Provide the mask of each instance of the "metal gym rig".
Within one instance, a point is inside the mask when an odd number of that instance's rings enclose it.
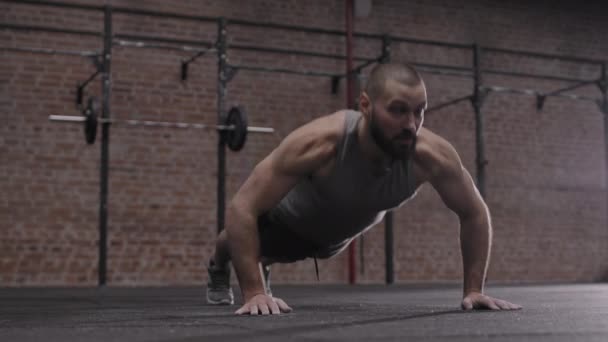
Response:
[[[471,78],[474,84],[470,95],[453,99],[430,107],[427,113],[468,100],[474,109],[476,148],[476,182],[481,194],[485,196],[485,167],[487,163],[484,152],[482,104],[491,92],[503,92],[536,97],[537,109],[541,110],[546,100],[551,97],[562,97],[577,101],[590,101],[596,103],[604,116],[604,131],[608,169],[608,85],[608,62],[603,60],[489,47],[476,44],[463,44],[368,33],[352,32],[352,16],[349,29],[345,31],[235,19],[177,14],[121,7],[101,6],[30,0],[2,0],[2,2],[99,12],[103,12],[103,32],[18,24],[0,24],[0,30],[70,34],[104,39],[101,51],[77,51],[15,46],[0,46],[0,51],[35,53],[84,57],[92,60],[96,67],[96,72],[76,87],[76,103],[82,106],[84,88],[100,74],[102,87],[101,106],[101,118],[97,119],[97,108],[93,98],[89,100],[82,117],[74,116],[50,116],[51,120],[84,122],[86,141],[94,141],[93,133],[101,123],[101,150],[99,218],[99,252],[98,285],[105,285],[106,281],[109,142],[110,124],[115,123],[149,126],[214,129],[219,131],[218,147],[217,226],[218,232],[224,229],[226,146],[236,151],[243,147],[247,131],[270,133],[272,128],[247,126],[247,119],[242,108],[234,108],[225,112],[225,98],[228,84],[238,70],[282,73],[306,76],[327,77],[332,80],[332,92],[336,93],[341,79],[351,80],[366,67],[391,60],[391,47],[399,43],[408,43],[470,51],[472,55],[471,67],[412,62],[422,73]],[[188,65],[207,53],[216,53],[218,66],[217,81],[217,125],[176,122],[158,122],[131,120],[118,121],[111,118],[110,97],[112,89],[111,74],[112,46],[174,50],[195,53],[189,58],[181,61],[180,70],[182,80],[188,80]],[[343,37],[347,37],[347,55],[333,54],[293,49],[286,49],[227,43],[227,29],[230,25]],[[189,40],[117,33],[113,31],[112,18],[113,13],[211,23],[217,23],[217,38],[215,42]],[[490,53],[575,63],[599,68],[599,76],[594,79],[579,79],[553,75],[486,69],[482,69],[480,63],[484,53]],[[347,70],[342,74],[245,65],[232,65],[227,61],[228,50],[239,50],[343,60],[347,61]],[[517,89],[483,83],[483,74],[531,79],[567,82],[569,86],[546,92],[530,89]],[[385,219],[385,242],[386,284],[394,283],[393,256],[393,218],[389,212]],[[352,56],[352,37],[382,41],[381,53],[375,58]],[[597,86],[603,95],[599,99],[577,95],[567,94],[565,92],[593,84]],[[349,281],[354,284],[354,253],[349,260]],[[349,108],[355,106],[350,81],[347,88]],[[363,62],[353,67],[353,61]]]

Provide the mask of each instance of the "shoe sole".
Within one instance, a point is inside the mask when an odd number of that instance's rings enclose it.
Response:
[[[214,300],[207,297],[206,299],[208,304],[215,305],[232,305],[234,304],[234,300],[227,299],[219,300]]]

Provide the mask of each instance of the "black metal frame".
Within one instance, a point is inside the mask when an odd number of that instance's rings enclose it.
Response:
[[[394,218],[393,213],[390,211],[386,213],[384,220],[385,224],[384,230],[385,254],[385,284],[394,284],[394,232],[393,228]],[[382,42],[382,63],[390,63],[392,56],[391,52],[393,39],[389,36],[384,36]]]
[[[216,46],[218,58],[218,69],[217,104],[217,110],[218,124],[223,121],[225,102],[225,97],[227,93],[227,86],[230,76],[228,75],[227,50],[227,22],[225,18],[218,18],[218,25],[217,42]],[[218,145],[218,165],[217,210],[217,230],[218,234],[224,229],[225,211],[225,186],[226,164],[226,143],[220,134],[219,136]]]
[[[99,254],[98,282],[101,287],[106,284],[107,270],[107,235],[108,190],[109,176],[109,150],[110,128],[109,122],[106,122],[101,125],[102,131],[101,156],[100,179],[99,235]],[[104,44],[103,53],[102,82],[102,119],[110,119],[111,91],[111,71],[112,49],[112,8],[107,5],[104,9]]]
[[[473,58],[471,67],[420,63],[412,63],[424,73],[473,78],[473,94],[458,98],[430,107],[428,113],[465,100],[470,100],[475,113],[477,185],[481,194],[485,196],[485,167],[487,163],[484,153],[482,105],[486,96],[493,91],[503,91],[536,96],[539,110],[547,97],[557,96],[580,100],[597,102],[604,115],[606,154],[606,180],[608,184],[608,62],[596,59],[500,48],[440,41],[427,40],[358,32],[353,32],[353,38],[383,41],[382,54],[378,58],[357,56],[353,60],[364,62],[352,70],[357,73],[364,68],[378,62],[387,62],[391,60],[390,46],[396,43],[420,44],[472,51]],[[227,43],[227,27],[231,25],[247,26],[345,37],[346,31],[272,23],[266,23],[235,19],[187,15],[121,7],[87,5],[37,0],[0,0],[1,2],[35,6],[43,6],[99,12],[103,12],[104,28],[103,32],[30,25],[2,23],[0,29],[69,34],[103,38],[103,53],[99,69],[102,75],[102,118],[110,118],[111,77],[110,73],[113,39],[122,39],[200,47],[206,49],[215,49],[218,57],[217,96],[217,106],[218,122],[222,122],[228,83],[237,70],[286,73],[309,76],[330,77],[335,91],[340,79],[349,75],[336,73],[241,65],[230,65],[227,61],[228,50],[244,50],[260,52],[345,60],[348,56],[301,50],[289,50],[266,47]],[[112,31],[112,14],[137,15],[201,22],[216,23],[218,28],[217,39],[215,43],[200,41],[116,33]],[[490,54],[506,54],[600,66],[601,74],[596,81],[559,76],[486,69],[480,68],[481,55]],[[100,180],[99,233],[99,285],[106,284],[108,176],[109,152],[109,124],[102,124]],[[547,93],[533,90],[512,89],[483,85],[483,74],[533,79],[541,79],[575,83]],[[217,222],[218,232],[224,229],[226,146],[220,135],[218,143],[218,155]],[[394,283],[393,258],[393,214],[388,213],[385,220],[386,266],[386,284]],[[567,91],[595,83],[603,93],[601,99],[563,94]],[[2,51],[27,51],[36,53],[57,54],[62,52],[55,50],[13,47],[0,47]],[[62,51],[72,55],[91,56],[86,54],[70,51]],[[186,65],[201,55],[200,52],[186,61]],[[86,81],[85,85],[95,77],[97,73]],[[166,48],[157,44],[155,48]]]

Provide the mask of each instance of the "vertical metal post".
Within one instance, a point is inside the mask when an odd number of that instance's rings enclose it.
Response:
[[[386,284],[394,284],[394,245],[393,222],[394,220],[393,213],[389,211],[385,217],[385,280]],[[390,36],[386,36],[383,38],[382,53],[382,63],[389,63],[391,60],[391,41]]]
[[[345,14],[346,48],[346,105],[348,109],[352,109],[354,101],[353,84],[353,77],[352,73],[353,67],[353,17],[354,13],[353,0],[345,0]],[[356,246],[353,240],[350,244],[348,250],[348,272],[349,284],[355,284],[356,280]]]
[[[600,88],[602,92],[602,97],[601,110],[604,115],[604,128],[605,150],[605,178],[606,200],[608,204],[608,62],[603,62],[601,72],[602,72],[600,84]],[[605,275],[603,280],[608,282],[608,275]],[[606,208],[606,217],[608,220],[608,205]],[[608,244],[607,240],[604,244]],[[608,251],[608,248],[603,249]]]
[[[110,125],[107,121],[101,124],[102,132],[100,174],[100,195],[99,218],[99,239],[98,282],[98,286],[106,285],[107,271],[107,225],[108,209],[107,211],[108,195],[109,163],[109,133]],[[110,119],[111,85],[111,67],[112,45],[112,8],[109,6],[105,6],[104,13],[104,36],[102,81],[102,118],[106,119]]]
[[[473,44],[473,49],[474,86],[472,102],[475,111],[476,137],[476,162],[477,170],[476,168],[477,186],[481,195],[485,198],[486,191],[485,190],[485,167],[486,163],[484,151],[483,128],[483,118],[481,110],[484,95],[481,90],[482,84],[482,79],[480,63],[481,49],[477,44]]]
[[[224,120],[225,110],[224,110],[227,87],[227,69],[226,26],[226,18],[219,18],[218,25],[217,41],[216,45],[218,56],[217,110],[218,124],[221,125]],[[225,196],[226,158],[226,143],[223,134],[218,134],[218,170],[217,175],[218,179],[217,188],[217,230],[218,234],[224,229],[225,221]]]

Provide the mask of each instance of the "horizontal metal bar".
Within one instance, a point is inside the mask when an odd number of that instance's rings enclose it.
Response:
[[[74,9],[96,11],[102,11],[104,8],[104,6],[87,5],[81,4],[69,3],[50,1],[28,0],[2,0],[2,2],[11,3],[21,4],[26,5],[32,5],[53,7]]]
[[[98,118],[98,123],[120,124],[136,126],[162,127],[175,128],[213,129],[216,129],[220,131],[231,130],[235,130],[235,126],[229,125],[210,125],[198,123],[174,122],[140,120],[123,120]],[[86,117],[81,116],[53,115],[49,115],[49,120],[53,121],[70,122],[82,123],[86,121]],[[247,126],[247,131],[254,133],[273,133],[274,129],[270,127]]]
[[[375,63],[379,63],[383,57],[384,56],[381,56],[374,59],[370,59],[359,65],[354,67],[353,70],[353,72],[359,72],[363,69]]]
[[[537,74],[533,74],[513,72],[504,71],[496,70],[482,69],[481,72],[487,74],[491,74],[514,77],[523,78],[542,79],[559,81],[570,82],[582,82],[587,81],[582,79],[570,78],[557,76]]]
[[[587,58],[571,56],[554,54],[550,54],[537,52],[517,50],[513,50],[501,48],[496,48],[484,46],[480,47],[484,52],[501,53],[515,55],[526,56],[544,59],[560,60],[574,62],[589,64],[596,64],[601,65],[604,61],[596,59]]]
[[[90,57],[99,56],[101,52],[85,51],[58,50],[54,49],[43,48],[21,47],[7,47],[1,46],[0,50],[4,51],[23,52],[39,53],[43,54],[58,55],[64,55],[86,57]]]
[[[395,37],[391,36],[391,42],[400,42],[417,44],[424,45],[429,45],[445,47],[451,48],[466,49],[473,49],[473,45],[471,44],[454,43],[432,40],[417,39],[413,38],[401,37]]]
[[[422,67],[418,67],[418,71],[424,73],[440,75],[461,77],[470,78],[473,76],[473,72],[466,72],[456,71],[444,70],[432,68]]]
[[[554,94],[545,94],[539,91],[530,89],[518,89],[506,87],[498,86],[480,86],[480,90],[484,90],[494,92],[500,92],[517,94],[533,96],[559,97],[564,98],[568,98],[573,100],[588,101],[592,102],[597,103],[598,99],[589,97],[571,94],[560,94],[562,93]]]
[[[586,86],[593,84],[597,84],[600,80],[590,80],[588,81],[580,82],[576,84],[566,87],[549,92],[544,94],[545,96],[549,96],[559,94],[564,92],[569,91]]]
[[[186,46],[190,45],[194,46],[198,46],[208,48],[214,47],[214,43],[202,41],[181,39],[169,38],[150,36],[127,34],[115,34],[114,37],[117,40],[122,40],[133,41],[145,44],[149,42],[158,43],[174,44]]]
[[[466,100],[470,100],[473,96],[474,95],[468,95],[463,97],[462,97],[451,100],[437,105],[431,107],[426,110],[425,113],[429,113],[440,109]]]
[[[468,67],[455,66],[451,65],[433,64],[428,63],[410,62],[409,64],[413,65],[417,67],[422,67],[430,69],[441,70],[448,70],[457,71],[472,72],[473,70],[472,68]]]
[[[351,70],[351,74],[356,74],[360,73],[362,69],[370,65],[375,63],[379,63],[382,58],[382,56],[375,59],[371,59],[355,67]],[[346,73],[342,74],[337,74],[332,77],[338,77],[338,79],[341,79],[347,77]]]
[[[307,76],[335,77],[341,74],[335,74],[322,72],[308,71],[301,71],[282,68],[271,68],[254,66],[234,65],[229,66],[238,70],[243,70],[261,72],[271,72],[278,73],[293,74]]]
[[[282,49],[247,45],[231,44],[227,46],[229,49],[242,50],[263,52],[283,54],[297,55],[301,55],[305,56],[325,58],[345,60],[348,57],[344,55],[321,53],[301,50],[287,49]],[[364,57],[354,57],[353,56],[354,60],[363,61],[372,61],[376,59]]]
[[[501,53],[547,59],[568,61],[573,62],[599,65],[605,62],[601,60],[581,57],[505,49],[483,46],[484,51],[492,53]],[[346,35],[346,31],[271,23],[266,23],[235,19],[228,19],[228,24],[259,27],[342,36]],[[220,19],[215,17],[197,16],[120,7],[113,7],[112,10],[117,13],[154,16],[159,17],[212,22]],[[101,11],[105,9],[105,6],[84,5],[50,1],[28,0],[1,0],[4,2],[31,5],[37,5],[76,9]],[[98,36],[103,35],[99,32],[56,28],[26,25],[8,24],[0,24],[0,28],[20,30],[28,30]],[[418,39],[404,37],[390,36],[392,41],[432,45],[456,48],[471,48],[472,44],[463,44],[439,41]],[[212,46],[212,43],[201,44],[197,42],[163,38],[149,37],[138,37],[131,35],[116,35],[126,39],[142,40],[146,39],[185,45],[202,45],[208,47]],[[578,82],[579,80],[546,75],[539,75],[505,72],[493,70],[483,70],[487,73],[519,77],[527,77]],[[374,39],[382,39],[385,35],[355,32],[354,37]]]
[[[269,28],[283,30],[297,31],[301,32],[314,33],[325,34],[330,35],[345,36],[346,32],[341,30],[337,30],[317,28],[311,27],[290,25],[274,23],[255,22],[253,21],[238,19],[227,19],[228,25],[234,25]],[[377,39],[382,39],[385,35],[378,34],[374,34],[358,32],[354,32],[353,36],[362,38]]]
[[[140,41],[118,40],[114,40],[112,44],[123,47],[145,48],[158,49],[163,49],[180,51],[193,52],[205,53],[211,51],[215,51],[215,48],[200,48],[186,45],[178,46],[151,43]]]
[[[202,16],[194,15],[190,15],[175,13],[159,11],[137,9],[133,8],[121,7],[112,7],[113,13],[147,16],[159,17],[171,19],[186,20],[194,21],[211,22],[217,22],[219,18],[215,17]]]
[[[103,36],[101,32],[82,30],[75,30],[71,29],[59,28],[44,26],[31,25],[11,24],[4,23],[0,25],[0,29],[6,29],[24,31],[37,31],[53,33],[59,33],[70,34],[92,36],[99,37]]]
[[[50,115],[48,120],[55,121],[74,122],[83,122],[87,119],[83,116],[77,116],[57,115]]]

